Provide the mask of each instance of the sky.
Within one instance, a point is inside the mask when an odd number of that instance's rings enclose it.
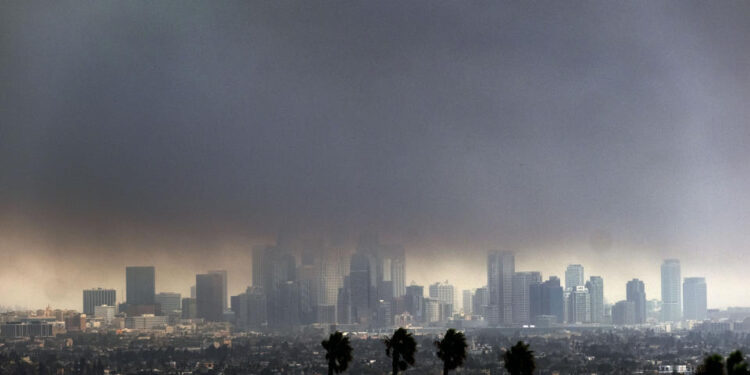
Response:
[[[461,290],[486,284],[486,252],[495,249],[516,251],[516,270],[542,270],[543,276],[562,275],[567,263],[582,263],[588,275],[602,275],[609,302],[624,298],[627,279],[644,279],[648,298],[660,297],[659,266],[664,258],[680,258],[683,276],[706,276],[711,307],[750,306],[745,260],[750,256],[750,21],[750,3],[738,1],[529,2],[357,1],[303,2],[71,2],[6,1],[0,3],[0,252],[4,266],[0,274],[0,305],[38,307],[46,305],[80,308],[81,289],[102,286],[124,290],[125,265],[156,265],[158,291],[188,292],[196,273],[223,267],[229,271],[230,293],[240,293],[251,282],[250,248],[273,242],[278,232],[289,231],[352,250],[359,232],[378,233],[384,242],[404,244],[407,255],[407,279],[424,285],[447,279]]]

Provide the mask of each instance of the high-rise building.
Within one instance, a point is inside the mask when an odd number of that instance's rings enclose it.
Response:
[[[530,306],[530,286],[533,284],[538,284],[542,282],[541,272],[516,272],[513,277],[512,282],[512,300],[513,322],[517,324],[526,324],[531,323]]]
[[[219,275],[222,280],[222,289],[221,293],[222,297],[222,309],[224,310],[229,308],[228,303],[228,276],[226,270],[213,270],[207,272],[210,274],[215,274]]]
[[[602,276],[591,276],[589,280],[586,284],[586,288],[589,290],[591,306],[590,308],[591,312],[591,323],[604,323],[604,296],[603,291],[604,289]]]
[[[462,303],[463,313],[467,315],[471,315],[473,311],[472,308],[473,308],[472,299],[473,295],[471,290],[463,290],[462,293]]]
[[[412,316],[415,321],[419,322],[423,322],[425,318],[424,293],[424,287],[419,285],[411,285],[406,287],[405,303],[406,307],[406,311]]]
[[[266,301],[266,297],[261,287],[248,287],[245,293],[231,297],[231,309],[235,314],[235,323],[238,328],[243,330],[256,329],[266,324],[266,316],[267,310]]]
[[[661,266],[661,285],[662,307],[662,321],[680,321],[682,316],[681,287],[681,279],[680,262],[676,259],[666,259]]]
[[[147,267],[126,267],[126,303],[132,305],[152,305],[156,302],[154,301],[155,293],[155,269],[152,265]]]
[[[626,283],[626,300],[634,303],[634,324],[641,324],[646,322],[647,315],[646,306],[646,296],[644,282],[638,279],[634,279]]]
[[[477,288],[472,299],[472,309],[473,315],[483,316],[486,320],[486,315],[489,304],[489,292],[487,286],[481,288]]]
[[[318,300],[320,283],[320,264],[319,259],[314,256],[308,256],[307,261],[300,265],[297,270],[300,298],[300,318],[302,324],[309,324],[314,323],[316,318],[315,309],[318,304]]]
[[[618,325],[631,325],[636,323],[636,306],[635,302],[631,301],[618,301],[612,308],[612,320],[613,324]]]
[[[88,289],[83,291],[83,313],[87,315],[95,315],[95,307],[105,305],[112,306],[116,306],[116,291],[113,289],[107,289],[98,288],[94,289]]]
[[[568,323],[585,323],[590,322],[591,316],[591,309],[590,311],[591,304],[589,291],[583,286],[577,286],[570,292],[568,305],[569,309],[568,317],[569,319]]]
[[[444,311],[447,311],[449,316],[452,316],[455,302],[454,287],[448,283],[447,279],[446,282],[442,283],[438,282],[429,286],[429,297],[436,300],[440,301],[443,305],[447,306]]]
[[[554,316],[557,323],[564,323],[566,315],[564,311],[564,292],[559,278],[555,276],[551,276],[547,281],[540,283],[530,285],[530,314],[532,321],[536,321],[538,316]]]
[[[223,289],[223,280],[221,275],[217,273],[210,273],[208,274],[200,274],[196,275],[196,293],[197,317],[202,318],[208,321],[218,322],[223,320],[223,313],[221,293]]]
[[[490,299],[490,305],[487,312],[488,318],[489,325],[512,325],[512,286],[513,276],[515,272],[515,260],[513,252],[505,251],[491,251],[488,255],[487,273],[488,281],[488,287]]]
[[[684,279],[683,288],[683,311],[685,320],[705,320],[707,317],[707,286],[704,277],[688,277]]]
[[[257,246],[253,247],[252,252],[252,286],[258,288],[264,286],[264,266],[265,268],[264,256],[267,250],[267,246]]]
[[[371,321],[371,298],[372,290],[370,276],[370,260],[367,255],[360,253],[356,253],[351,257],[349,279],[351,290],[351,297],[352,317],[354,323],[367,324]]]
[[[425,319],[423,320],[428,323],[438,322],[442,320],[441,307],[441,303],[437,299],[429,298],[424,298]]]
[[[162,292],[155,295],[155,302],[160,305],[161,314],[166,315],[172,313],[181,311],[181,293],[166,292]]]
[[[182,319],[194,319],[198,317],[197,308],[197,303],[196,298],[190,297],[192,298],[182,298]]]
[[[568,266],[565,272],[565,288],[573,290],[578,286],[584,286],[584,269],[582,265],[578,264],[573,264]]]

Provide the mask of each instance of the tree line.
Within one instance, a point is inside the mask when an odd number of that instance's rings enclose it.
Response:
[[[386,355],[391,359],[392,367],[392,374],[396,375],[400,372],[415,364],[415,354],[417,350],[417,344],[412,334],[403,328],[398,328],[391,336],[387,337],[384,341]],[[443,374],[445,375],[463,365],[467,355],[467,345],[465,335],[453,329],[448,329],[442,339],[435,341],[436,355],[443,363]],[[329,375],[345,372],[353,358],[351,345],[348,337],[344,336],[342,332],[336,331],[321,343],[326,353],[325,357],[327,361]],[[503,354],[504,366],[511,375],[532,375],[535,368],[534,354],[524,342],[520,341]]]

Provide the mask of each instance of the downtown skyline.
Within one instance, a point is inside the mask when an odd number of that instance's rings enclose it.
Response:
[[[644,281],[648,298],[661,298],[660,269],[662,259],[680,258],[683,277],[706,277],[710,308],[750,304],[745,260],[750,256],[750,191],[748,103],[750,99],[750,5],[746,3],[436,3],[432,2],[335,4],[331,3],[150,3],[43,4],[27,1],[0,3],[0,253],[10,266],[0,272],[0,306],[78,306],[81,289],[104,286],[124,291],[123,265],[136,264],[157,266],[157,290],[187,293],[195,274],[226,268],[230,293],[241,293],[251,282],[251,248],[273,242],[279,232],[288,231],[351,252],[361,231],[378,232],[384,241],[404,245],[407,280],[426,286],[447,279],[460,290],[482,286],[487,250],[504,249],[516,252],[516,270],[562,276],[568,264],[583,264],[587,273],[604,277],[604,294],[612,303],[625,297],[621,285],[634,278]]]

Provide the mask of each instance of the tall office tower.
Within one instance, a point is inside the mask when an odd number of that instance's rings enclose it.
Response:
[[[244,330],[249,329],[254,329],[259,328],[266,323],[266,316],[267,310],[266,301],[266,297],[261,287],[248,287],[245,292],[239,295],[230,297],[232,302],[231,307],[232,311],[235,312],[235,323],[237,327]]]
[[[156,303],[160,305],[161,314],[166,315],[177,311],[181,311],[181,294],[179,293],[164,292],[156,294],[155,299]]]
[[[345,262],[346,252],[339,250],[331,250],[329,249],[321,259],[319,269],[320,285],[318,289],[318,304],[323,305],[336,305],[338,291],[343,285],[343,279],[345,274],[342,270],[341,264]]]
[[[397,298],[405,295],[406,279],[405,268],[406,270],[405,252],[403,247],[398,246],[398,248],[393,250],[394,255],[391,262],[391,279],[393,283],[393,296]]]
[[[565,288],[571,290],[578,286],[584,286],[584,269],[582,265],[578,264],[572,264],[567,267],[565,274]]]
[[[590,322],[591,316],[591,312],[590,308],[591,304],[589,291],[583,286],[577,286],[570,292],[568,305],[569,309],[568,315],[569,319],[568,323],[585,323]]]
[[[264,287],[264,271],[265,263],[264,256],[267,250],[266,251],[267,246],[257,246],[253,247],[252,252],[252,287]]]
[[[351,303],[351,285],[349,276],[344,276],[343,285],[339,289],[337,297],[336,310],[336,319],[337,323],[342,324],[351,324],[353,320],[352,308]]]
[[[371,319],[371,296],[372,292],[370,276],[370,259],[365,254],[359,253],[355,253],[351,258],[349,278],[351,292],[352,322],[363,324],[368,324]]]
[[[512,325],[512,282],[515,269],[514,253],[507,251],[491,251],[488,255],[488,287],[490,298],[490,304],[488,314],[488,321],[490,325]]]
[[[147,267],[126,267],[126,303],[132,305],[152,305],[156,302],[154,301],[155,293],[155,269],[152,265]]]
[[[300,300],[300,320],[302,324],[310,324],[315,322],[316,315],[315,310],[318,303],[318,290],[320,286],[320,262],[316,262],[315,256],[309,256],[307,260],[297,268],[297,274],[299,286]]]
[[[424,287],[419,285],[411,285],[406,287],[405,303],[407,312],[412,315],[413,319],[417,322],[424,322],[425,317],[424,314],[425,313],[424,306]]]
[[[530,309],[530,301],[529,294],[531,285],[541,283],[542,279],[540,272],[516,272],[513,277],[512,282],[512,300],[513,322],[517,324],[527,324],[531,322]]]
[[[604,308],[603,279],[599,276],[591,276],[589,280],[586,284],[586,288],[589,290],[591,305],[590,309],[591,311],[591,323],[604,323]]]
[[[213,270],[208,272],[208,274],[216,274],[220,276],[222,280],[222,289],[221,293],[222,297],[222,310],[225,310],[229,308],[228,303],[228,276],[226,270]]]
[[[449,316],[452,316],[454,310],[453,308],[455,304],[454,291],[454,286],[449,284],[447,280],[443,283],[438,282],[429,286],[429,297],[437,300],[441,303],[446,306],[445,309]]]
[[[182,319],[194,319],[198,317],[197,308],[197,303],[196,298],[190,297],[192,298],[182,298]]]
[[[636,323],[636,304],[632,301],[618,301],[612,308],[612,320],[613,324],[618,325],[631,325]]]
[[[530,317],[533,322],[537,321],[538,317],[549,316],[554,316],[557,323],[564,323],[566,315],[564,311],[564,291],[561,285],[559,277],[551,276],[548,280],[542,283],[531,284],[529,288],[530,310]]]
[[[294,327],[301,324],[301,303],[299,282],[295,281],[288,281],[279,286],[279,296],[280,306],[279,315],[280,313],[279,325],[283,327]]]
[[[346,256],[345,252],[341,250],[328,249],[321,258],[318,267],[317,306],[317,310],[333,311],[333,322],[336,322],[337,301],[339,289],[343,287],[344,274],[342,270],[341,264]],[[318,319],[318,323],[323,323]]]
[[[100,306],[104,305],[111,306],[116,306],[116,291],[113,289],[107,289],[98,288],[94,289],[88,289],[83,291],[83,313],[90,316],[94,315],[96,306]]]
[[[429,323],[438,322],[442,320],[441,311],[441,304],[438,300],[430,298],[424,298],[424,322]]]
[[[221,293],[223,289],[223,280],[220,274],[216,273],[210,273],[208,274],[200,274],[196,275],[196,293],[197,317],[202,318],[208,321],[218,322],[223,320],[223,311]]]
[[[704,277],[688,277],[684,279],[683,288],[683,306],[684,318],[688,320],[705,320],[707,317],[707,286]]]
[[[646,310],[646,296],[644,282],[637,279],[634,279],[626,283],[626,301],[633,302],[635,311],[634,316],[634,324],[641,324],[646,322],[647,315]]]
[[[679,259],[666,259],[661,266],[661,285],[662,307],[662,321],[677,321],[681,320],[682,314],[681,310],[682,306],[681,297],[681,276]]]
[[[487,286],[481,288],[477,288],[474,293],[472,300],[472,311],[473,315],[478,315],[486,318],[486,311],[489,305],[489,292]]]
[[[462,303],[463,311],[465,315],[472,315],[473,311],[473,306],[472,299],[473,295],[471,290],[463,290],[462,293]]]

